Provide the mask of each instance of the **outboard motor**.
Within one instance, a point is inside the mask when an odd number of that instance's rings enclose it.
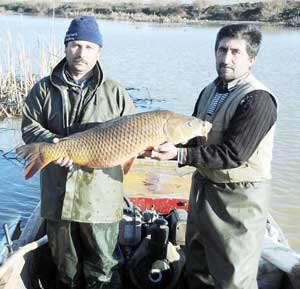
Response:
[[[136,246],[141,240],[141,225],[142,223],[140,214],[136,212],[135,208],[127,208],[129,209],[124,209],[124,213],[119,225],[119,232],[118,241],[121,246]]]
[[[182,251],[179,246],[176,247],[168,241],[169,231],[168,222],[163,218],[158,218],[150,225],[150,234],[142,242],[130,260],[129,269],[131,280],[137,288],[144,289],[169,289],[174,287],[178,280],[184,264],[185,258]]]
[[[151,238],[149,244],[149,253],[152,258],[161,260],[166,259],[167,253],[167,249],[169,234],[169,230],[168,223],[164,218],[160,217],[161,218],[156,219],[151,226],[150,229]]]

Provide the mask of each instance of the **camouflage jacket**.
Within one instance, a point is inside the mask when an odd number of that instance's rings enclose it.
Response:
[[[134,113],[135,108],[126,90],[117,83],[105,77],[98,62],[94,69],[94,76],[86,88],[82,88],[67,79],[64,72],[66,62],[65,57],[54,69],[50,76],[44,78],[36,83],[25,100],[22,123],[22,136],[25,143],[40,142],[52,142],[54,137],[61,137],[90,128],[99,123],[124,115]],[[67,220],[91,223],[111,223],[120,220],[122,213],[123,189],[123,172],[120,166],[104,169],[91,169],[84,167],[74,166],[71,170],[51,163],[42,170],[40,175],[41,193],[41,216],[53,220]]]

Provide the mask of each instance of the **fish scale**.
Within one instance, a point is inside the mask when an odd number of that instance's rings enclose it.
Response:
[[[137,155],[146,149],[156,146],[165,142],[170,142],[174,144],[185,142],[194,137],[207,135],[207,130],[206,123],[199,119],[179,114],[169,111],[151,111],[153,112],[140,113],[122,117],[100,124],[91,129],[63,138],[57,143],[35,143],[22,146],[16,149],[18,157],[26,159],[25,178],[29,178],[49,163],[62,157],[70,157],[76,165],[94,168],[106,168],[124,164],[136,157]]]

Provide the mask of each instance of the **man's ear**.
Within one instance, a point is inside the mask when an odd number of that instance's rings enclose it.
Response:
[[[251,66],[256,63],[256,57],[251,57],[250,60],[250,64]]]

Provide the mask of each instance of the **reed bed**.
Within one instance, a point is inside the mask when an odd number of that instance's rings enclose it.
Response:
[[[58,51],[63,51],[63,48],[59,49],[53,36],[48,43],[43,42],[39,39],[37,39],[37,51],[34,51],[35,61],[32,60],[29,55],[29,47],[26,47],[26,42],[22,36],[18,36],[14,39],[12,38],[11,33],[7,33],[7,40],[2,50],[6,52],[0,55],[0,118],[3,118],[21,115],[23,103],[28,93],[36,81],[49,74],[51,70],[62,56]]]
[[[208,19],[212,20],[217,19],[224,21],[231,19],[231,21],[238,21],[240,16],[245,14],[239,4],[233,5],[228,11],[219,5],[214,5],[219,1],[211,0],[192,0],[191,5],[183,5],[181,0],[105,0],[101,1],[91,0],[75,0],[71,1],[63,0],[48,1],[44,0],[36,0],[14,1],[0,0],[0,14],[8,10],[18,13],[46,15],[54,17],[73,17],[77,15],[93,15],[101,19],[114,19],[140,22],[144,21],[157,22],[169,24],[184,23],[200,23]],[[45,43],[37,39],[39,49],[35,54],[35,66],[28,52],[30,48],[25,46],[26,42],[21,36],[14,40],[8,32],[6,46],[0,48],[5,52],[0,54],[0,117],[8,117],[21,114],[23,102],[30,89],[37,80],[48,74],[61,57],[63,49],[57,46],[54,36],[50,37],[50,41]],[[260,3],[243,5],[245,9],[250,8],[249,19],[241,19],[250,21],[262,20],[268,23],[276,23],[282,21],[290,26],[300,27],[300,0],[265,0]],[[219,19],[223,12],[224,19]]]

